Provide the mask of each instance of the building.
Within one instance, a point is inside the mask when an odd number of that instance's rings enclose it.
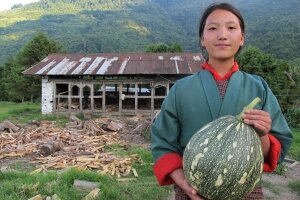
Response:
[[[34,66],[23,72],[26,75],[37,75],[42,77],[42,114],[69,113],[78,113],[88,111],[95,113],[126,115],[134,115],[140,113],[146,113],[153,114],[155,110],[159,110],[162,102],[176,80],[199,71],[201,64],[204,60],[201,54],[197,53],[102,53],[98,54],[51,54]]]

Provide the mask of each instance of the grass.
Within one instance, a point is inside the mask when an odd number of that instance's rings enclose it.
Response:
[[[293,130],[293,136],[294,136],[292,144],[289,150],[288,155],[292,158],[298,161],[300,161],[300,131],[298,130]],[[300,180],[296,180],[298,181],[291,182],[288,187],[297,192],[297,193],[300,198]]]
[[[25,122],[36,118],[41,116],[40,103],[27,103],[29,102],[23,103],[1,102],[0,102],[0,121],[6,120],[10,120],[16,122],[24,123]]]
[[[63,200],[74,199],[81,199],[88,193],[75,190],[72,185],[75,179],[99,182],[101,194],[99,199],[118,200],[128,199],[137,200],[141,199],[146,200],[155,199],[159,200],[164,199],[170,194],[171,187],[158,187],[152,170],[153,164],[151,152],[147,149],[139,147],[132,147],[114,144],[110,146],[106,146],[106,151],[111,152],[119,156],[128,156],[134,154],[138,154],[144,163],[136,163],[133,167],[137,170],[139,177],[124,181],[120,182],[114,177],[106,175],[100,174],[94,171],[84,171],[76,169],[70,169],[62,173],[59,171],[50,171],[44,174],[29,175],[35,166],[30,166],[28,163],[16,162],[10,165],[10,170],[3,172],[0,171],[0,200],[17,200],[28,199],[38,194],[44,195],[44,197],[56,194]],[[9,120],[13,122],[24,123],[33,120],[46,120],[57,121],[57,115],[49,115],[45,116],[41,115],[40,103],[22,103],[0,102],[0,122],[4,120]],[[288,154],[290,158],[300,161],[300,130],[293,130],[294,139]],[[299,193],[300,189],[300,181],[291,182],[289,187]],[[279,174],[285,174],[286,166],[280,164],[277,170]],[[60,116],[58,122],[62,127],[68,120],[68,118]],[[82,119],[84,116],[77,116]]]
[[[154,199],[159,200],[166,199],[169,195],[170,191],[170,187],[159,187],[157,184],[152,172],[152,157],[150,151],[141,147],[135,147],[125,148],[121,146],[116,146],[108,150],[112,152],[118,151],[118,154],[126,156],[137,153],[141,156],[142,163],[132,165],[138,173],[139,177],[129,176],[125,178],[132,178],[126,181],[119,181],[114,177],[97,173],[96,171],[86,170],[82,170],[71,168],[63,172],[57,171],[50,171],[33,175],[29,173],[33,170],[24,170],[21,164],[16,164],[14,168],[10,165],[10,170],[0,173],[0,200],[22,200],[28,199],[36,195],[41,194],[43,197],[57,195],[64,200],[79,200],[86,196],[88,192],[79,191],[73,188],[74,179],[89,181],[99,183],[100,195],[98,199],[117,200],[128,200],[126,199],[139,200],[141,199],[146,200]]]
[[[297,192],[297,193],[300,198],[300,180],[296,180],[298,181],[294,181],[290,183],[289,184],[289,188],[290,188],[296,192]]]
[[[300,161],[300,130],[293,130],[293,138],[294,136],[292,144],[288,152],[288,156],[296,160]]]
[[[0,122],[6,120],[8,120],[14,123],[26,123],[32,120],[36,120],[38,121],[43,120],[56,121],[59,126],[64,126],[67,121],[68,123],[69,119],[65,116],[59,116],[59,118],[55,115],[42,115],[41,112],[41,104],[39,103],[34,103],[26,102],[22,103],[4,102],[0,102]]]

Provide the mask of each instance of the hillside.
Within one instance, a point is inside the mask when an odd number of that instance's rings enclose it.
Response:
[[[42,0],[41,1],[0,13],[0,63],[4,63],[7,58],[16,54],[29,39],[38,31],[44,31],[51,38],[63,44],[67,52],[83,52],[87,53],[104,52],[133,52],[144,51],[145,47],[153,43],[162,42],[168,44],[179,42],[183,47],[185,51],[195,52],[199,51],[197,34],[199,19],[202,10],[212,1],[208,0]],[[241,0],[230,0],[243,12],[247,25],[247,43],[258,47],[265,51],[273,54],[280,58],[300,63],[300,5],[298,0],[291,0],[287,3],[279,0],[268,1],[258,0],[247,1]]]

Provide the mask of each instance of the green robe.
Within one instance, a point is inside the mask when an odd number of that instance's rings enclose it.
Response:
[[[270,133],[276,137],[281,144],[281,160],[284,158],[291,143],[292,138],[292,134],[282,113],[278,101],[264,80],[260,77],[255,75],[251,75],[241,71],[235,72],[230,78],[224,99],[222,99],[215,81],[211,73],[206,70],[202,70],[197,73],[179,80],[174,84],[162,105],[161,111],[152,127],[151,140],[151,147],[155,162],[162,156],[168,153],[177,153],[181,156],[189,140],[193,134],[206,124],[224,115],[231,115],[235,116],[241,112],[245,106],[249,104],[255,97],[260,97],[262,102],[255,107],[258,109],[266,110],[270,115],[272,119],[272,125]]]

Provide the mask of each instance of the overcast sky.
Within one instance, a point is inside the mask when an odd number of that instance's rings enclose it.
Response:
[[[7,10],[11,8],[11,6],[14,6],[12,5],[20,3],[24,5],[32,2],[36,2],[40,0],[0,0],[0,10]]]

